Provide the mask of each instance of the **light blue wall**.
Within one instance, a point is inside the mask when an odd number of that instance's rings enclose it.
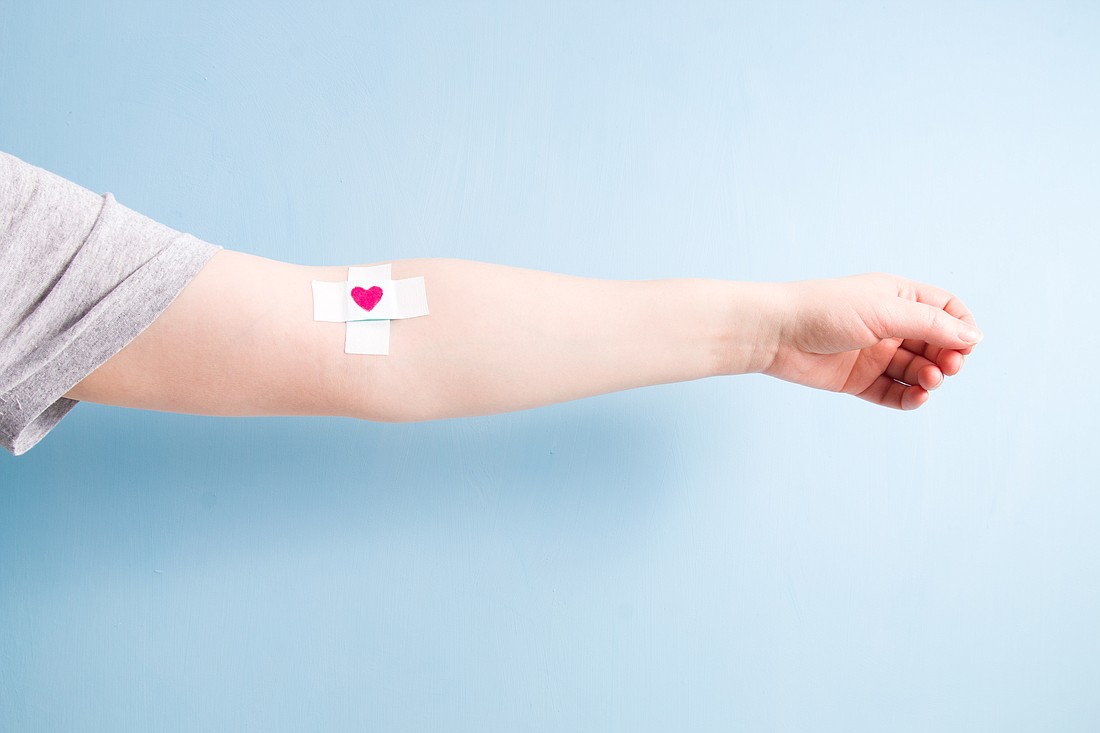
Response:
[[[211,419],[82,406],[26,457],[0,456],[0,731],[77,731],[1094,731],[1100,728],[1100,484],[1095,475],[1097,269],[1100,264],[1100,8],[1093,2],[760,4],[704,3],[322,3],[318,10],[236,2],[0,2],[0,148],[209,241],[287,261],[335,264],[416,256],[454,256],[606,277],[712,276],[786,280],[882,269],[937,283],[963,295],[987,335],[977,354],[921,411],[904,414],[754,376],[659,387],[510,415],[399,427],[332,419]]]

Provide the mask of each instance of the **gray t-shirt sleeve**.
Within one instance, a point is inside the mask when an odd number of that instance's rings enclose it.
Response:
[[[77,403],[63,395],[147,328],[169,305],[220,247],[168,227],[119,204],[110,192],[102,196],[0,150],[0,445],[19,456],[40,441]]]

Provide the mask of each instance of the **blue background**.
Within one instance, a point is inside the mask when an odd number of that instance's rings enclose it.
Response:
[[[0,731],[805,731],[1096,731],[1100,725],[1100,493],[1094,467],[1097,408],[1096,270],[1100,262],[1100,5],[1084,2],[879,4],[582,3],[272,3],[0,2],[0,148],[179,229],[228,247],[309,265],[446,255],[601,277],[707,276],[780,281],[883,269],[952,288],[969,303],[987,337],[965,368],[914,414],[754,376],[661,386],[508,415],[410,425],[380,425],[341,419],[213,419],[82,405],[26,457],[0,456]]]

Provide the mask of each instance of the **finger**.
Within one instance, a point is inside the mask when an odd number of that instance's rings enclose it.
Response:
[[[951,315],[944,310],[924,303],[911,301],[899,297],[891,302],[881,314],[877,336],[881,338],[897,338],[922,341],[930,345],[961,350],[972,346],[981,339],[981,332],[972,324]]]
[[[959,350],[944,349],[940,351],[935,360],[945,375],[952,376],[958,373],[961,369],[964,362],[964,357]],[[971,350],[967,349],[968,353]]]
[[[881,374],[867,389],[856,396],[884,407],[902,410],[910,410],[918,408],[926,402],[929,396],[929,391],[918,385],[906,385]]]
[[[911,339],[907,339],[902,342],[901,347],[913,353],[920,354],[938,366],[945,376],[952,376],[958,373],[964,361],[961,354],[961,350],[947,349]],[[970,349],[964,350],[969,354]]]
[[[895,353],[884,372],[888,377],[908,385],[918,385],[929,391],[942,385],[945,376],[937,364],[923,356],[900,348]]]
[[[976,320],[972,314],[962,301],[957,297],[952,295],[948,301],[942,307],[943,310],[954,317],[977,328]]]
[[[961,299],[948,291],[931,284],[904,279],[900,279],[899,288],[899,295],[904,298],[913,297],[916,301],[941,309],[961,321],[977,327],[976,321],[969,309]],[[958,350],[965,355],[971,352],[973,344]]]
[[[954,317],[976,326],[974,317],[961,299],[948,291],[930,284],[901,278],[899,295],[906,297],[910,295],[917,301],[944,310]]]

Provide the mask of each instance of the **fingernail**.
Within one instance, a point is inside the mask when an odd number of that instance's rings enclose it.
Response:
[[[975,344],[982,340],[983,335],[980,330],[973,328],[965,328],[959,332],[959,337],[968,343]]]

